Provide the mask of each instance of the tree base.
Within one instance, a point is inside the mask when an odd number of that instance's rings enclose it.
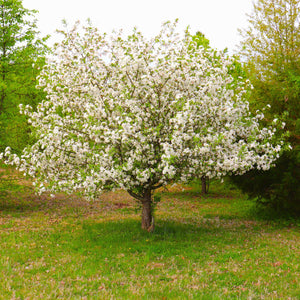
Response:
[[[149,192],[145,193],[144,198],[142,202],[142,222],[141,226],[143,230],[145,230],[149,232],[153,232],[154,228],[154,218],[152,215],[152,204],[151,191],[147,191]]]

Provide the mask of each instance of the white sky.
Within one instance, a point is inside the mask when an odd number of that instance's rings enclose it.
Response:
[[[246,13],[250,13],[252,9],[252,0],[145,0],[23,0],[23,7],[30,9],[35,9],[39,11],[37,15],[39,29],[43,35],[49,34],[53,36],[51,41],[55,40],[55,30],[62,27],[61,19],[66,19],[71,26],[77,20],[85,21],[89,17],[93,24],[103,32],[109,33],[114,29],[124,29],[125,33],[129,33],[135,25],[146,35],[152,36],[159,32],[162,22],[179,18],[179,26],[183,29],[190,25],[192,34],[200,30],[210,41],[212,47],[217,48],[221,50],[227,47],[231,53],[235,48],[240,39],[237,29],[247,27],[247,20]]]

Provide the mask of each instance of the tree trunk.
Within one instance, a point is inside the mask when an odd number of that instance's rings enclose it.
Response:
[[[202,194],[207,194],[208,191],[207,186],[206,176],[202,176],[201,178],[202,186]]]
[[[152,232],[154,229],[154,219],[152,213],[152,203],[151,190],[147,190],[144,195],[144,197],[142,201],[142,222],[141,226],[143,230],[147,230],[148,232]]]

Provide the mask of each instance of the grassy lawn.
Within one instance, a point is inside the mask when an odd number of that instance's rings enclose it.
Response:
[[[292,219],[279,220],[259,217],[255,213],[254,204],[234,190],[225,189],[221,184],[213,184],[209,196],[201,197],[198,186],[188,187],[183,191],[179,186],[160,191],[162,199],[157,208],[156,215],[156,228],[153,234],[140,231],[140,213],[137,209],[135,201],[122,191],[104,194],[100,201],[87,202],[75,196],[58,195],[55,199],[45,196],[36,196],[23,178],[14,182],[2,180],[0,190],[0,299],[215,299],[300,299],[300,222]]]

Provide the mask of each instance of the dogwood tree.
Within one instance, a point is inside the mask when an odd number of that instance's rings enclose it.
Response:
[[[64,38],[40,75],[39,84],[49,96],[33,112],[29,106],[21,107],[22,112],[28,116],[35,133],[36,143],[25,149],[21,157],[11,154],[9,147],[4,154],[7,163],[16,164],[20,170],[34,177],[38,192],[48,191],[52,193],[60,191],[71,193],[77,190],[88,197],[94,197],[106,189],[123,188],[142,204],[142,229],[150,230],[153,223],[153,191],[167,184],[179,181],[186,181],[197,176],[220,177],[230,172],[241,173],[252,168],[268,169],[280,151],[280,146],[271,144],[274,129],[260,128],[259,121],[264,115],[252,116],[243,97],[246,89],[241,85],[232,85],[232,79],[228,72],[229,59],[221,54],[197,46],[188,30],[183,34],[176,32],[176,23],[166,22],[157,36],[149,40],[136,30],[125,39],[120,31],[109,36],[100,33],[90,25],[79,28],[78,24],[69,32],[63,32]]]

